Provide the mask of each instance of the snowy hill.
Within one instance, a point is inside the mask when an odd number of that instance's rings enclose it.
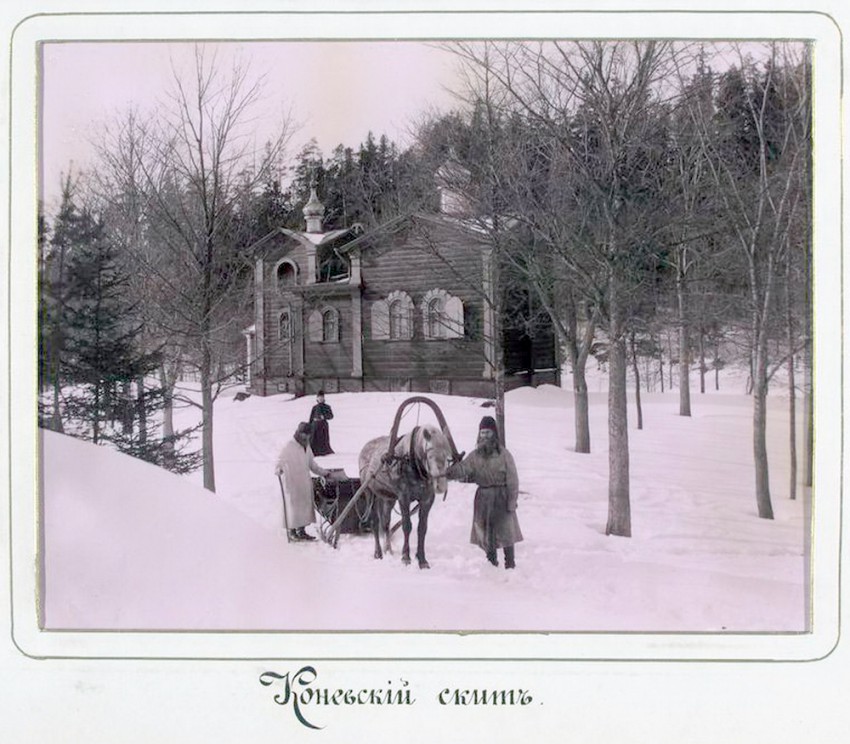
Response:
[[[751,457],[751,399],[736,395],[695,396],[692,418],[677,417],[677,393],[644,395],[644,430],[630,429],[633,538],[605,537],[607,510],[607,435],[604,396],[591,395],[592,455],[573,452],[571,392],[547,386],[513,391],[507,398],[507,439],[518,465],[521,491],[518,513],[525,540],[517,546],[517,570],[491,567],[469,539],[474,486],[454,483],[432,510],[427,544],[430,572],[400,564],[400,535],[395,535],[396,554],[375,561],[371,536],[343,535],[337,551],[322,543],[288,544],[282,531],[280,493],[273,469],[277,452],[312,406],[313,398],[222,398],[215,409],[216,495],[200,488],[200,474],[180,478],[106,449],[45,431],[43,445],[46,560],[46,623],[49,628],[360,630],[802,631],[806,626],[805,501],[787,499],[787,400],[771,399],[769,432],[775,521],[756,517]],[[335,453],[321,461],[355,476],[358,450],[370,438],[388,432],[404,393],[329,394],[335,417],[330,426]],[[481,415],[492,412],[475,399],[432,395],[445,414],[459,449],[471,450]],[[412,408],[401,428],[432,420],[430,410]]]

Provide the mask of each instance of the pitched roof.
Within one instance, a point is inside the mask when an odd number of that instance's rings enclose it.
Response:
[[[417,222],[434,224],[453,229],[459,229],[480,239],[486,237],[487,233],[486,229],[475,221],[450,217],[440,213],[433,213],[417,211],[398,215],[366,231],[337,248],[338,253],[347,253],[364,245],[376,239],[400,233],[409,225],[416,224]]]

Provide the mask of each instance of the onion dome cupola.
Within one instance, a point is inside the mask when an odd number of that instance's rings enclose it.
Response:
[[[309,199],[303,208],[303,212],[306,223],[306,233],[322,233],[322,225],[325,208],[323,204],[318,199],[316,191],[316,179],[315,174],[311,180],[311,189]]]

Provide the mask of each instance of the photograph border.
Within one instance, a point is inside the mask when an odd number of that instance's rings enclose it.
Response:
[[[844,167],[841,157],[840,86],[844,73],[841,27],[833,17],[820,11],[635,10],[400,11],[372,10],[49,13],[31,15],[18,23],[10,40],[8,217],[9,453],[9,579],[11,591],[11,640],[21,654],[36,659],[234,661],[272,660],[383,661],[516,661],[520,662],[633,661],[807,662],[828,658],[840,639],[842,534],[843,406],[843,323],[836,330],[828,308],[842,306]],[[674,27],[693,29],[689,34],[653,33],[652,38],[701,39],[814,39],[815,143],[815,245],[837,245],[836,256],[815,249],[815,391],[816,443],[811,545],[811,633],[596,632],[524,633],[374,632],[132,631],[43,631],[39,622],[39,562],[43,547],[38,499],[23,500],[22,494],[38,493],[39,467],[33,381],[38,377],[32,350],[36,314],[35,255],[15,246],[35,246],[38,132],[35,117],[39,99],[37,44],[48,41],[232,41],[429,40],[456,38],[648,38],[639,21],[648,14]],[[760,34],[719,36],[711,31],[713,21],[749,30],[758,17]],[[626,30],[611,35],[608,19],[616,13]],[[346,653],[346,640],[356,635],[360,653]],[[433,33],[412,35],[400,33],[406,27],[434,29]],[[249,25],[262,17],[263,33],[249,36]],[[525,652],[505,656],[503,638]],[[357,35],[358,22],[371,21],[371,35]],[[837,385],[841,391],[842,407],[836,406],[830,393]],[[282,37],[268,33],[276,22],[289,33]],[[454,33],[472,21],[477,33]],[[489,29],[509,26],[511,34],[496,35]],[[226,37],[211,34],[219,26],[231,29]],[[118,26],[128,32],[125,37],[110,36]],[[828,71],[829,61],[838,60],[837,70]],[[412,653],[425,645],[434,653]],[[163,35],[161,27],[167,20],[170,33]],[[436,33],[451,24],[453,33]],[[187,37],[188,25],[200,30]]]

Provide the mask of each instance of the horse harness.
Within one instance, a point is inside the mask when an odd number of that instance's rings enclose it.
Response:
[[[415,450],[416,437],[421,427],[417,426],[410,432],[410,441],[404,454],[398,455],[393,451],[384,456],[388,474],[395,471],[395,478],[404,479],[421,485],[431,480],[431,476]],[[419,497],[409,499],[413,501],[419,501]],[[433,492],[429,495],[433,496]]]

